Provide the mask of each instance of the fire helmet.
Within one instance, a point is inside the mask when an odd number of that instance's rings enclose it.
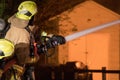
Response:
[[[12,55],[14,52],[14,44],[10,41],[6,39],[0,39],[0,59],[5,58],[3,57],[8,57],[12,56]]]
[[[37,12],[37,6],[35,2],[31,1],[25,1],[21,3],[18,8],[18,12],[16,13],[16,17],[22,19],[26,20],[30,20],[32,16],[36,14]]]

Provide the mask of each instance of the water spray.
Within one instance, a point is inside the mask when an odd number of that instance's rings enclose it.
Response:
[[[85,30],[72,34],[65,37],[66,41],[66,42],[77,38],[85,35],[91,33],[105,28],[110,27],[113,25],[118,24],[120,24],[120,20],[116,20],[105,24],[99,25],[101,26],[96,26],[96,27]]]

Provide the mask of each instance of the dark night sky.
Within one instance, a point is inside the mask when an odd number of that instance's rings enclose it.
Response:
[[[93,0],[104,6],[105,7],[106,7],[119,14],[120,14],[120,0]]]

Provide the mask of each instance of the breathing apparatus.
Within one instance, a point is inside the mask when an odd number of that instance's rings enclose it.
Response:
[[[0,32],[2,32],[4,30],[5,26],[5,21],[4,20],[0,18]]]

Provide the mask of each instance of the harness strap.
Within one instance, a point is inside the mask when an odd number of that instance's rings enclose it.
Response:
[[[16,59],[13,59],[9,61],[4,67],[4,72],[8,70],[10,68],[16,63]]]

